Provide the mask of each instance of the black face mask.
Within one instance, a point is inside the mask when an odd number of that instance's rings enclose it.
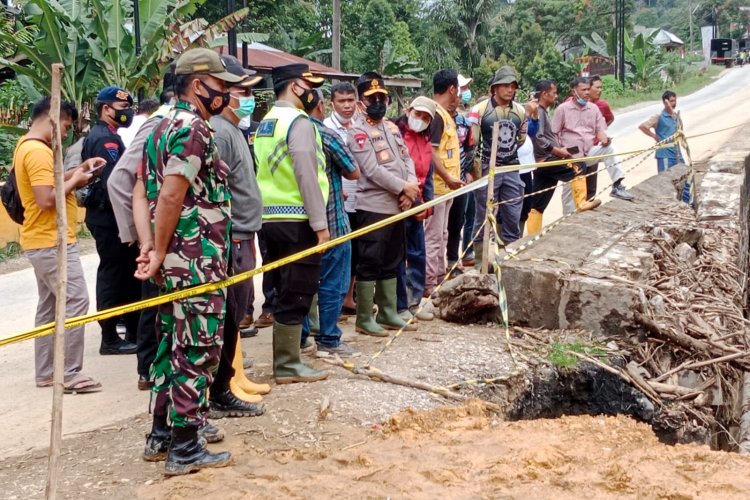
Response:
[[[302,104],[303,108],[306,112],[310,112],[318,105],[319,99],[317,94],[318,93],[311,89],[303,89],[303,93],[298,96]],[[299,88],[304,88],[300,86]]]
[[[115,109],[114,121],[117,123],[118,127],[127,128],[132,124],[134,115],[134,110],[132,108],[123,110]]]
[[[378,121],[382,119],[385,115],[387,110],[387,104],[382,101],[376,101],[366,107],[366,112],[367,116],[373,120]]]
[[[224,109],[229,105],[230,100],[230,96],[229,92],[217,91],[208,86],[203,82],[199,80],[204,89],[208,92],[209,96],[205,97],[201,95],[196,94],[199,99],[206,110],[213,116],[221,114]]]

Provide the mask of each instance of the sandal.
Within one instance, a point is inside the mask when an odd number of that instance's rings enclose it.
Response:
[[[88,376],[81,373],[78,373],[69,380],[64,383],[64,394],[81,394],[97,392],[101,391],[102,389],[101,383]]]
[[[36,387],[41,388],[43,388],[52,387],[53,383],[53,379],[44,379],[46,380],[36,382]]]

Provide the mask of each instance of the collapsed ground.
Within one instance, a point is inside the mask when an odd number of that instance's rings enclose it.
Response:
[[[505,376],[509,379],[497,385],[465,385],[456,390],[466,401],[451,401],[427,391],[370,380],[319,360],[315,366],[328,368],[333,376],[323,383],[277,387],[266,400],[268,412],[260,418],[219,420],[227,433],[227,441],[212,448],[232,450],[235,466],[165,481],[161,465],[142,462],[140,455],[150,416],[146,415],[64,440],[61,498],[191,498],[208,496],[277,498],[280,493],[291,498],[320,498],[346,494],[370,497],[508,497],[546,496],[569,499],[591,492],[598,498],[746,498],[750,493],[750,458],[694,444],[670,446],[661,441],[712,443],[713,447],[735,448],[740,436],[736,411],[738,384],[745,362],[741,355],[718,363],[715,358],[746,348],[741,310],[735,251],[738,237],[736,230],[685,220],[683,215],[655,207],[660,215],[648,230],[659,248],[649,282],[643,285],[647,306],[640,324],[625,336],[597,339],[581,331],[557,332],[514,328],[509,342],[496,325],[455,325],[438,321],[420,324],[419,332],[404,334],[372,364],[390,376],[432,386],[445,386],[465,380]],[[46,449],[0,460],[5,499],[42,498],[46,465]],[[258,338],[243,340],[245,348],[258,355],[252,377],[262,381],[270,380],[270,331],[264,330]],[[343,325],[346,336],[365,356],[356,360],[359,366],[385,345],[385,340],[354,335],[351,323]],[[683,373],[689,364],[701,363],[686,380]],[[629,416],[590,416],[585,413],[623,413]],[[675,234],[664,220],[682,228]],[[683,234],[700,235],[683,242]],[[75,397],[66,397],[66,404],[75,404]]]

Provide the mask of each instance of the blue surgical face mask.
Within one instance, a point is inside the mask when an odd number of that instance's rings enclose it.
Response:
[[[467,89],[461,93],[461,103],[463,104],[467,104],[471,101],[472,95],[471,89]]]
[[[581,106],[585,106],[586,102],[586,100],[580,97],[577,92],[574,91],[575,96],[576,98],[576,102]]]
[[[241,119],[247,117],[252,116],[256,106],[255,97],[251,96],[252,97],[239,97],[239,107],[235,109],[234,107],[232,110],[236,116]]]

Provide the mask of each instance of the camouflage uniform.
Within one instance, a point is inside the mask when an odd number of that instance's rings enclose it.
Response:
[[[155,218],[156,202],[165,175],[181,175],[190,182],[178,223],[156,282],[164,293],[227,278],[227,262],[230,227],[229,192],[227,182],[229,167],[219,159],[211,127],[187,102],[179,102],[171,114],[158,125],[148,140],[144,151],[145,183],[153,225]],[[219,362],[223,335],[226,289],[220,290],[160,306],[157,323],[161,339],[150,373],[156,397],[154,415],[164,415],[168,410],[171,424],[176,427],[199,426],[206,421],[207,391]]]

